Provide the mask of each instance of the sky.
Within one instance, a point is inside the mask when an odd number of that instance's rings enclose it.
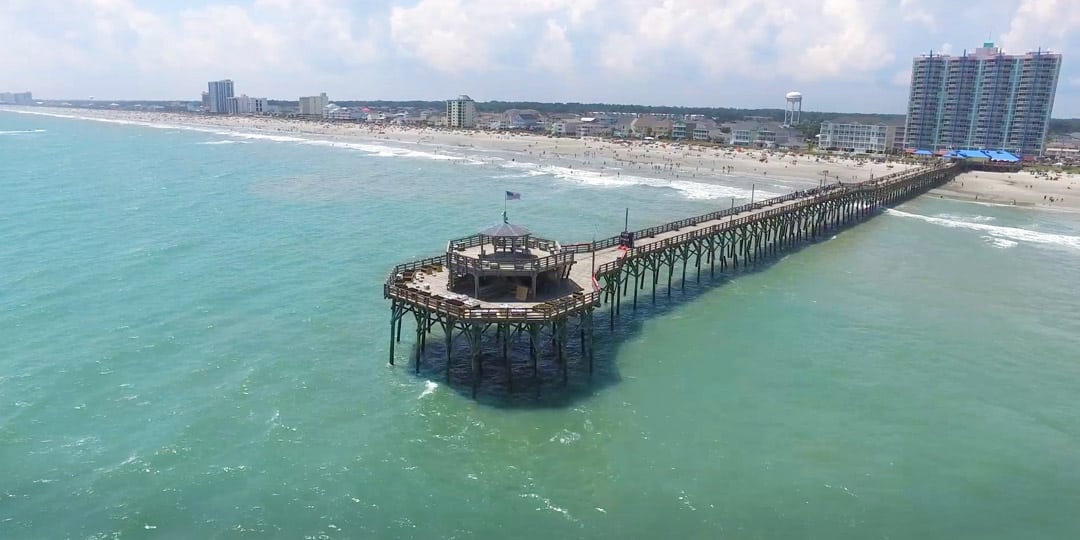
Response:
[[[783,107],[786,92],[802,91],[805,111],[905,113],[912,57],[931,51],[958,54],[991,39],[1011,54],[1044,48],[1065,54],[1054,109],[1054,117],[1080,117],[1080,11],[1075,0],[567,0],[71,0],[4,0],[0,25],[0,91],[32,90],[38,99],[198,99],[208,80],[234,79],[237,94],[283,99],[326,92],[332,100],[420,99],[439,100],[465,93],[477,100],[564,101],[724,107]]]

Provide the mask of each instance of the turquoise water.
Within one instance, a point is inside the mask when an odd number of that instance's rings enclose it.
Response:
[[[381,279],[394,263],[439,252],[448,237],[467,235],[499,219],[503,189],[523,192],[510,215],[539,233],[567,241],[587,241],[619,230],[627,206],[634,228],[730,205],[724,190],[630,182],[615,185],[457,159],[375,148],[363,149],[0,112],[0,538],[503,538],[1074,538],[1080,535],[1080,403],[1080,220],[1073,216],[920,198],[831,239],[788,254],[765,268],[674,293],[623,317],[614,336],[598,320],[598,371],[591,380],[576,362],[567,388],[553,375],[508,397],[489,393],[474,402],[432,366],[416,377],[407,363],[413,337],[406,328],[396,367],[387,366],[388,305],[381,297]],[[730,179],[730,196],[741,195],[752,179]]]

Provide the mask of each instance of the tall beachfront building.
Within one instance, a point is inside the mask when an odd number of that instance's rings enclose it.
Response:
[[[232,80],[228,79],[224,80],[208,82],[209,113],[224,114],[228,113],[228,99],[234,96],[234,86]]]
[[[326,108],[329,104],[327,94],[324,92],[316,96],[303,96],[299,98],[299,106],[298,111],[301,116],[312,116],[324,117]]]
[[[909,148],[931,150],[954,149],[993,149],[1004,150],[1027,156],[1037,156],[1043,153],[1061,65],[1062,55],[1040,50],[1021,55],[1006,55],[990,41],[971,54],[966,51],[960,56],[928,54],[914,57],[906,125],[905,145]]]
[[[32,93],[28,91],[26,92],[0,92],[0,103],[5,104],[32,105],[33,101]]]
[[[468,95],[461,95],[455,99],[447,100],[447,125],[452,128],[473,128],[476,124],[476,110],[475,103]]]

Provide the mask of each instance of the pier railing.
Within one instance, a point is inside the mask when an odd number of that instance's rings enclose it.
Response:
[[[532,321],[541,322],[560,317],[596,305],[600,300],[600,292],[596,291],[576,293],[545,302],[528,305],[519,305],[503,307],[471,307],[453,298],[435,296],[426,291],[412,289],[397,281],[398,277],[406,273],[437,265],[447,266],[447,255],[440,255],[396,265],[387,278],[384,284],[384,296],[436,311],[460,320],[478,320],[497,319],[513,322]],[[561,253],[547,258],[559,257],[572,260],[573,254]]]
[[[907,176],[912,176],[951,166],[945,164],[910,171],[899,171],[868,181],[857,184],[827,184],[821,187],[798,191],[767,199],[705,214],[634,231],[634,240],[654,237],[658,235],[679,230],[686,227],[696,226],[705,222],[718,220],[728,217],[823,193],[847,193],[854,186],[874,189]],[[581,254],[613,247],[619,245],[621,236],[614,236],[592,242],[563,245],[563,250]]]
[[[597,291],[576,293],[549,301],[528,305],[523,305],[492,307],[471,307],[456,299],[434,296],[427,292],[411,289],[390,281],[384,285],[384,296],[441,313],[459,320],[502,320],[508,322],[542,322],[586,309],[599,304],[601,292]]]
[[[695,226],[704,222],[715,221],[742,213],[755,211],[770,206],[787,203],[793,200],[801,200],[796,204],[783,206],[718,223],[711,226],[654,242],[639,245],[626,251],[623,257],[602,265],[594,271],[596,276],[604,275],[615,271],[628,260],[656,251],[660,251],[704,237],[711,236],[728,229],[737,228],[751,222],[787,213],[853,192],[864,192],[873,191],[918,175],[949,167],[949,165],[920,169],[916,171],[904,171],[890,174],[877,179],[856,184],[832,184],[819,188],[801,191],[721,211],[669,223],[635,232],[635,241],[642,236],[651,238],[656,235],[679,230],[688,226]],[[589,244],[579,244],[576,246],[589,246]]]
[[[403,274],[408,271],[413,271],[424,268],[425,266],[440,265],[446,266],[446,254],[436,256],[409,262],[396,265],[387,278],[386,283],[391,284],[399,274]]]
[[[449,252],[449,267],[454,271],[463,271],[480,275],[495,273],[502,275],[516,273],[529,274],[542,272],[573,263],[575,254],[571,252],[562,252],[536,259],[499,260],[480,259],[456,253]]]
[[[448,252],[460,249],[466,249],[476,247],[488,242],[491,237],[479,234],[475,234],[467,237],[451,240],[447,244],[447,250]],[[561,247],[557,241],[536,237],[528,237],[525,244],[529,248],[547,252],[556,251]]]

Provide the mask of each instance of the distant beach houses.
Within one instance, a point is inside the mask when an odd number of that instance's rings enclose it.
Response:
[[[32,92],[28,91],[23,92],[0,92],[0,104],[29,105],[34,103]]]
[[[805,149],[809,146],[806,131],[768,116],[747,116],[738,120],[719,121],[702,114],[675,114],[598,111],[586,115],[543,111],[530,108],[512,108],[493,112],[489,102],[483,111],[469,95],[463,94],[446,100],[443,108],[433,108],[431,102],[417,102],[418,106],[386,106],[377,102],[367,105],[357,102],[332,103],[326,93],[299,97],[296,102],[276,101],[233,94],[234,84],[231,79],[208,82],[208,92],[203,92],[201,112],[213,114],[269,115],[328,122],[351,122],[454,129],[524,132],[560,137],[596,137],[704,143],[763,149]],[[817,136],[809,139],[823,150],[872,154],[903,152],[905,125],[861,124],[856,121],[821,121]]]

